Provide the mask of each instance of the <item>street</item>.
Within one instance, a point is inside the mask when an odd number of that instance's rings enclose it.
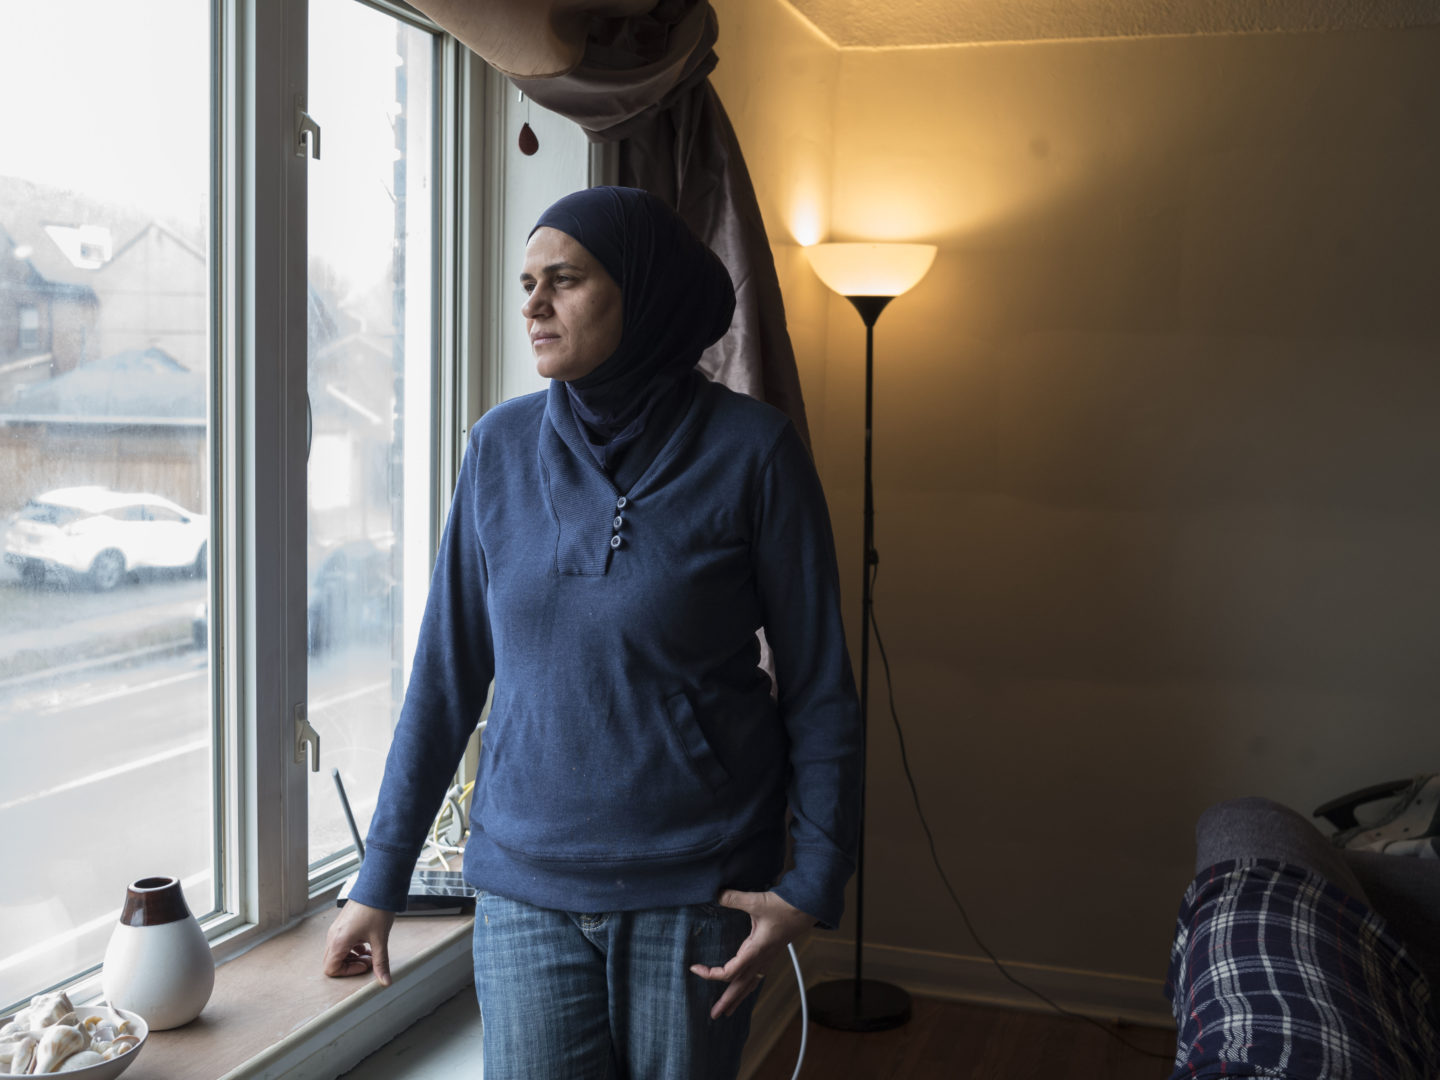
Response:
[[[199,917],[213,909],[213,854],[215,846],[210,668],[207,653],[190,645],[190,622],[205,583],[193,580],[141,582],[104,594],[28,588],[0,580],[0,648],[46,641],[79,659],[0,683],[0,1005],[62,974],[100,962],[127,885],[140,877],[162,875],[181,877],[191,910]],[[311,864],[352,844],[328,770],[340,768],[360,829],[368,827],[393,722],[389,647],[382,643],[336,648],[310,663],[309,718],[321,735],[321,772],[308,772]],[[110,636],[109,653],[130,657],[119,664],[90,658],[81,644],[87,632]],[[124,649],[161,625],[178,631],[167,646]]]
[[[21,676],[42,676],[48,671],[140,649],[153,651],[186,644],[191,638],[193,618],[207,595],[207,582],[202,578],[173,574],[144,576],[105,593],[54,575],[38,586],[22,584],[13,567],[0,562],[0,689]]]
[[[205,595],[206,581],[188,573],[151,571],[110,591],[97,591],[82,579],[69,580],[53,572],[39,586],[23,584],[16,567],[0,559],[0,634],[49,626],[58,621],[74,622],[111,614],[118,608],[146,606],[178,600],[201,601]]]
[[[5,748],[0,777],[0,858],[7,869],[0,877],[0,1000],[10,1000],[45,982],[58,966],[83,967],[100,959],[127,884],[147,875],[177,875],[186,881],[187,900],[200,913],[210,910],[210,740],[208,668],[199,652],[169,657],[146,666],[0,691],[0,742]]]

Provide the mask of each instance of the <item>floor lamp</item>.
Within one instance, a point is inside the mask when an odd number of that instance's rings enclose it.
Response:
[[[901,988],[882,981],[862,979],[865,872],[865,773],[871,621],[871,577],[878,558],[873,542],[872,437],[873,371],[873,331],[875,322],[892,299],[914,287],[928,271],[938,249],[933,245],[878,243],[819,244],[804,248],[816,273],[828,287],[852,302],[866,326],[863,558],[862,619],[860,674],[860,709],[862,740],[861,821],[857,860],[854,978],[820,983],[806,992],[811,1019],[827,1027],[855,1031],[880,1031],[904,1025],[911,1016],[910,995]]]

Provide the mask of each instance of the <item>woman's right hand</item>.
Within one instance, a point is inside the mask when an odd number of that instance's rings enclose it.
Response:
[[[388,954],[388,939],[395,917],[395,913],[367,906],[351,900],[342,907],[339,915],[328,931],[323,961],[323,974],[333,977],[360,975],[372,970],[377,981],[383,986],[391,985]]]

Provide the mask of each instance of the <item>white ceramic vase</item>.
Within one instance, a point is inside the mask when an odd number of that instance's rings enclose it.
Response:
[[[142,1015],[151,1030],[173,1029],[194,1019],[207,1003],[214,985],[214,961],[198,923],[187,907],[179,881],[171,876],[138,879],[127,890],[125,904],[106,951],[102,971],[102,988],[109,1005]]]

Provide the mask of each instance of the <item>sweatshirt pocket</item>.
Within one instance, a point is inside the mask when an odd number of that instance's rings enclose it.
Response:
[[[730,780],[729,774],[711,747],[696,717],[688,695],[682,692],[669,698],[666,703],[667,715],[693,769],[711,790],[717,792]]]
[[[748,822],[736,822],[745,795],[712,747],[688,697],[683,694],[654,694],[647,702],[629,701],[593,715],[544,702],[540,711],[493,711],[483,744],[476,826],[496,845],[532,861],[580,861],[599,864],[684,859],[717,849]]]

